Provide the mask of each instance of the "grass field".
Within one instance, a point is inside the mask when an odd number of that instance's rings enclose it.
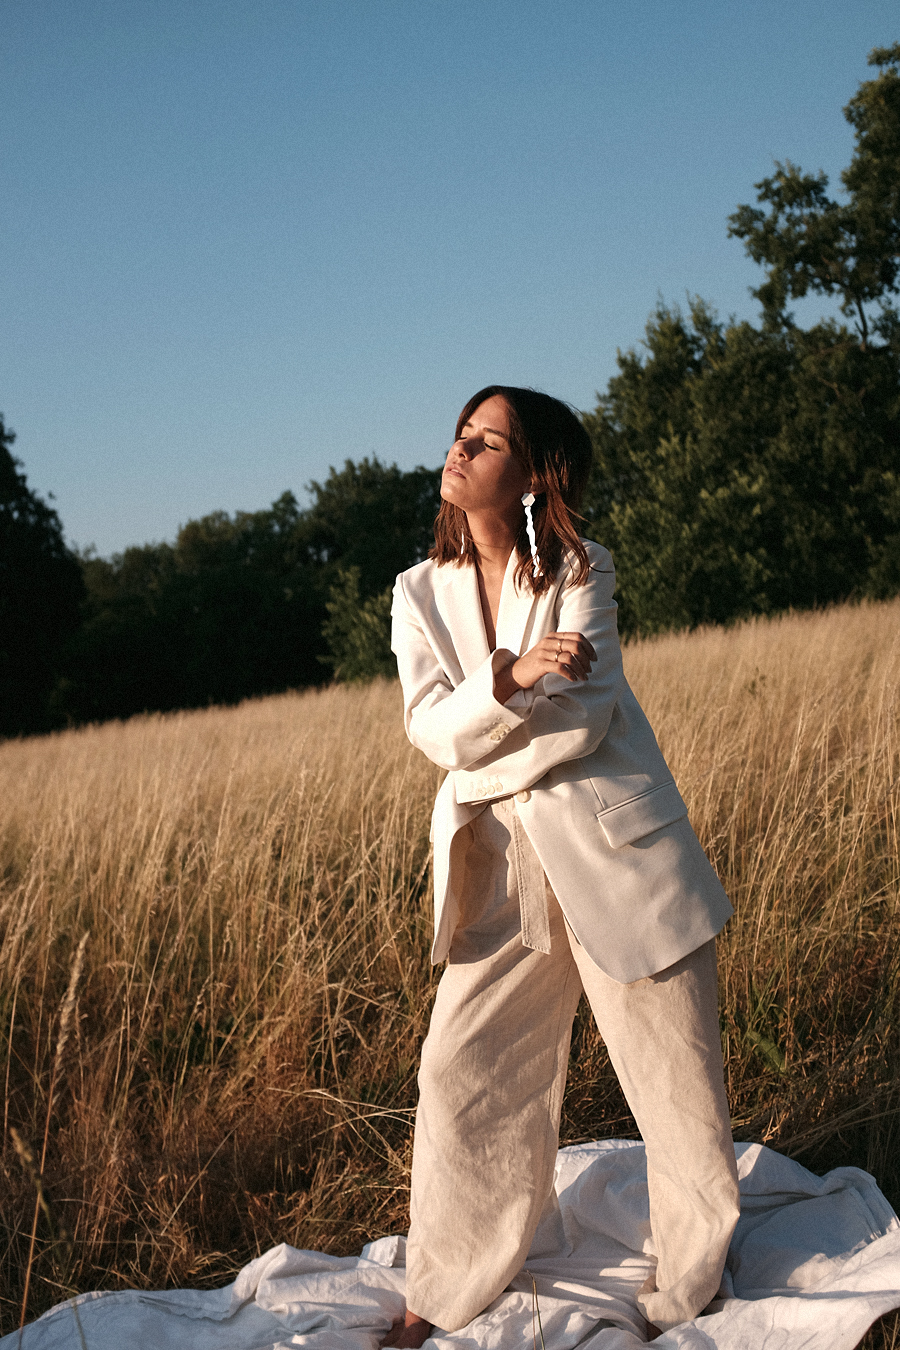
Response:
[[[378,683],[270,698],[233,709],[153,716],[0,746],[0,1035],[5,1042],[0,1330],[17,1327],[26,1285],[29,1318],[74,1289],[224,1284],[239,1265],[276,1242],[348,1253],[378,1234],[405,1229],[416,1059],[436,981],[427,961],[430,917],[428,821],[440,774],[402,738],[398,686]],[[900,1204],[900,702],[900,602],[665,637],[627,647],[626,666],[737,912],[720,943],[722,1025],[736,1138],[766,1141],[819,1171],[848,1162],[871,1170],[894,1205]],[[563,1125],[563,1142],[635,1133],[599,1039],[581,1016],[576,1027]],[[35,1194],[29,1151],[51,1202],[31,1247]],[[893,1345],[897,1326],[889,1318],[866,1343]]]

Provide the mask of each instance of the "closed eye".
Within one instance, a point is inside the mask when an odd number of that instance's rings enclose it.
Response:
[[[481,440],[481,443],[488,449],[500,452],[506,452],[506,446],[493,445],[478,437],[469,437],[462,433],[458,439],[464,443],[470,440]]]

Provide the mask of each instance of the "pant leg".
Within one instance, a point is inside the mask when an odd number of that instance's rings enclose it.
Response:
[[[714,939],[657,975],[627,985],[619,984],[596,968],[567,928],[582,982],[611,1060],[646,1147],[651,1226],[658,1258],[654,1287],[642,1289],[638,1304],[649,1321],[663,1330],[695,1317],[717,1293],[729,1244],[739,1213],[737,1174],[724,1081],[717,1004],[715,944]]]
[[[509,865],[512,842],[496,807],[481,817],[459,845],[467,850],[464,912],[438,991],[421,1062],[412,1172],[411,1221],[407,1250],[407,1307],[448,1332],[462,1327],[494,1300],[522,1267],[552,1187],[571,1028],[582,987],[557,904],[550,905],[550,953],[528,949],[522,943],[515,866]]]

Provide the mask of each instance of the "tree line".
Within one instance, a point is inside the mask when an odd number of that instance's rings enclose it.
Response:
[[[854,156],[842,176],[842,200],[830,196],[827,178],[785,162],[757,186],[757,205],[739,205],[728,226],[762,270],[759,323],[721,321],[700,298],[682,311],[661,305],[649,319],[642,348],[618,354],[618,372],[585,420],[596,452],[582,531],[612,549],[618,572],[621,628],[626,636],[900,592],[900,318],[891,298],[900,291],[900,43],[869,55],[876,72],[843,110],[854,131]],[[183,526],[175,542],[132,547],[109,559],[69,552],[57,513],[30,490],[0,418],[0,734],[14,734],[148,710],[202,706],[329,680],[365,678],[394,670],[387,640],[393,575],[426,555],[439,499],[440,470],[421,467],[407,472],[365,457],[310,485],[310,505],[303,509],[289,491],[264,511],[212,514]],[[836,298],[841,316],[800,328],[789,306],[809,293]]]
[[[0,731],[6,734],[129,715],[141,711],[195,707],[319,683],[332,677],[335,659],[328,638],[330,597],[345,594],[349,581],[359,577],[354,594],[359,605],[389,589],[397,569],[426,554],[438,501],[440,470],[420,468],[407,473],[369,458],[331,471],[324,482],[311,484],[311,506],[303,510],[287,491],[268,510],[213,514],[182,526],[175,542],[131,547],[107,560],[88,554],[76,558],[64,547],[60,517],[30,493],[9,449],[11,434],[3,429],[0,461],[10,472],[17,496],[12,501],[0,479],[0,584]],[[30,501],[34,521],[23,512],[22,501]],[[5,546],[17,539],[16,554]]]

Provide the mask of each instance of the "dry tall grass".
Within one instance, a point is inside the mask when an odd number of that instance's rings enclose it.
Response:
[[[40,1213],[27,1311],[31,1317],[73,1288],[222,1284],[239,1264],[276,1241],[343,1252],[404,1225],[416,1062],[435,981],[426,961],[429,932],[428,817],[440,775],[402,738],[398,687],[385,683],[268,699],[228,710],[150,717],[0,746],[0,1029],[7,1048],[2,1141],[2,1330],[18,1324],[36,1200],[20,1149],[39,1159],[47,1128],[45,1183],[57,1232]],[[900,828],[900,603],[856,607],[631,645],[625,663],[738,912],[721,943],[723,1027],[736,1134],[780,1147],[819,1170],[848,1161],[871,1169],[895,1205],[900,1199],[897,1161]],[[588,1021],[578,1020],[563,1130],[566,1141],[634,1131],[601,1045]],[[61,1014],[78,944],[90,933],[66,1046],[57,1055]]]

